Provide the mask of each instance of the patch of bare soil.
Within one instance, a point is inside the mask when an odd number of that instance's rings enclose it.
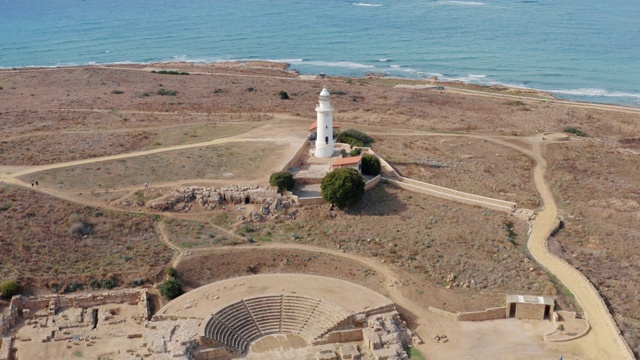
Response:
[[[432,136],[377,136],[373,148],[403,176],[470,193],[516,202],[522,207],[534,208],[539,205],[539,198],[532,180],[531,170],[533,165],[532,161],[524,155],[510,148],[480,139],[460,137]]]
[[[170,262],[173,252],[159,240],[154,228],[151,216],[136,214],[128,214],[77,205],[30,190],[3,184],[0,188],[0,221],[3,225],[0,229],[0,279],[16,279],[29,292],[47,289],[54,291],[78,291],[78,285],[88,289],[92,280],[100,281],[111,279],[122,285],[128,286],[135,277],[146,281],[152,279]]]
[[[640,182],[638,175],[640,157],[610,148],[591,140],[550,145],[545,155],[549,161],[548,177],[555,193],[564,222],[564,227],[550,242],[552,251],[577,268],[592,281],[607,303],[625,337],[638,356],[640,352],[640,290],[637,280],[640,276]]]
[[[254,179],[268,173],[273,164],[273,159],[279,157],[284,150],[282,145],[263,142],[255,142],[250,145],[251,151],[245,143],[231,143],[129,158],[43,171],[33,175],[25,175],[25,181],[37,180],[41,183],[48,186],[54,186],[60,189],[115,189],[133,186],[141,186],[146,182],[152,184],[194,179],[203,180],[224,178],[232,182],[236,179]]]

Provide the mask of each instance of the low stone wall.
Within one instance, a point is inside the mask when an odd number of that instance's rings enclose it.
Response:
[[[48,295],[36,297],[32,297],[14,296],[11,301],[10,309],[17,316],[18,312],[28,313],[32,314],[37,311],[46,310],[54,314],[58,308],[89,308],[108,304],[125,303],[133,305],[137,304],[140,305],[140,317],[146,320],[149,318],[149,310],[146,289],[129,289],[127,290],[117,291],[95,294],[61,295]]]
[[[0,338],[0,360],[9,360],[11,355],[11,348],[13,344],[14,338],[12,337],[8,337],[10,338]]]
[[[458,321],[481,321],[502,319],[506,319],[506,306],[502,307],[493,308],[489,308],[483,311],[469,312],[462,312],[454,313],[432,307],[430,305],[429,310],[439,315]]]
[[[499,307],[497,308],[490,308],[483,311],[458,313],[458,321],[482,321],[489,320],[506,319],[506,307]]]
[[[325,199],[322,197],[306,197],[304,198],[298,198],[298,204],[301,206],[305,206],[322,205],[327,203]]]
[[[560,320],[572,320],[577,318],[577,314],[578,313],[571,311],[560,310],[555,312],[560,316]]]
[[[11,325],[9,322],[9,318],[4,316],[5,315],[0,314],[0,337],[4,335],[11,327]]]
[[[432,189],[426,186],[418,185],[392,179],[384,179],[403,189],[437,197],[447,200],[450,200],[472,205],[480,206],[494,210],[510,213],[512,212],[512,207],[496,204],[491,202],[474,199],[468,197],[464,197]]]
[[[379,175],[371,179],[365,183],[365,191],[369,190],[370,189],[379,183],[382,179],[383,178]]]
[[[281,171],[285,172],[289,170],[289,168],[293,167],[297,167],[295,166],[299,161],[300,157],[307,152],[310,146],[310,142],[309,140],[305,138],[303,142],[298,148],[292,157],[285,163],[281,169]]]
[[[353,329],[337,331],[331,332],[321,339],[314,341],[312,345],[319,345],[337,343],[354,342],[363,340],[363,333],[362,329],[358,328],[359,329]]]

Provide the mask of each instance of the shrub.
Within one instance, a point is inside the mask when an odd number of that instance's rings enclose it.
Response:
[[[357,147],[355,148],[350,151],[350,155],[353,156],[357,156],[361,154],[361,149]]]
[[[164,89],[159,89],[157,92],[158,95],[165,96],[175,96],[177,95],[177,91],[173,90],[169,90],[162,88]]]
[[[177,270],[175,268],[171,267],[169,267],[167,271],[167,275],[172,278],[176,278],[177,276]]]
[[[289,96],[287,92],[285,91],[280,91],[278,92],[278,96],[281,100],[285,100],[289,99]]]
[[[355,145],[358,146],[368,146],[376,141],[373,138],[362,132],[354,129],[349,129],[340,133],[338,137],[338,142],[351,143],[345,140],[349,138],[354,139],[363,144],[364,145]]]
[[[179,281],[175,278],[171,278],[164,282],[160,286],[160,293],[167,299],[171,300],[176,298],[184,293],[183,289]]]
[[[0,297],[5,298],[10,298],[13,296],[18,294],[20,289],[19,284],[14,280],[5,280],[4,282],[0,283]]]
[[[342,168],[333,171],[326,175],[322,181],[321,186],[321,192],[324,199],[342,209],[353,205],[360,201],[365,191],[365,183],[359,172],[351,168]]]
[[[251,87],[250,87],[246,88],[247,93],[248,92],[252,92],[255,91],[255,88]]]
[[[564,132],[568,133],[573,134],[580,137],[591,137],[586,133],[581,130],[581,129],[574,127],[566,127],[564,130]]]
[[[71,235],[75,235],[79,237],[82,237],[86,235],[92,235],[94,232],[94,225],[85,221],[79,214],[75,213],[70,215],[68,219],[68,223],[70,226],[69,231]]]
[[[111,289],[115,288],[117,285],[117,280],[113,278],[108,278],[106,279],[102,279],[101,283],[102,287],[103,287],[110,290]]]
[[[370,154],[364,154],[362,160],[362,173],[366,175],[370,175],[375,176],[379,175],[381,170],[381,165],[380,160],[376,157]]]
[[[340,154],[342,157],[345,157],[347,153],[345,149],[341,149]]]
[[[4,87],[0,86],[0,90],[3,90],[3,88]]]
[[[110,93],[115,94],[124,94],[124,91],[120,90],[114,90]]]
[[[274,172],[270,177],[269,182],[271,186],[278,188],[279,193],[285,190],[292,190],[295,186],[295,180],[293,177],[293,175],[287,172]]]
[[[152,73],[164,74],[171,75],[190,75],[188,74],[190,73],[179,70],[157,70],[159,71],[153,70]]]

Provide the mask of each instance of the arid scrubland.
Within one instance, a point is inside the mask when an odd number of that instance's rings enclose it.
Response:
[[[554,144],[547,149],[545,155],[549,162],[549,179],[557,196],[557,202],[563,216],[564,228],[549,242],[552,250],[582,272],[594,283],[612,311],[617,322],[631,347],[638,351],[640,344],[640,288],[637,281],[640,276],[640,188],[638,173],[640,162],[639,156],[605,146],[593,139],[562,144]]]
[[[331,90],[336,122],[344,129],[354,128],[375,134],[373,149],[388,160],[402,175],[455,189],[516,202],[532,210],[541,205],[531,175],[534,161],[512,148],[473,137],[428,136],[414,131],[504,136],[503,140],[531,150],[524,137],[576,128],[591,136],[585,140],[575,137],[567,143],[544,145],[548,180],[555,194],[565,226],[550,242],[551,249],[579,269],[598,287],[629,343],[638,351],[640,327],[637,242],[640,236],[638,209],[638,161],[640,112],[629,109],[557,102],[534,95],[519,98],[493,97],[466,92],[477,88],[447,83],[444,91],[392,88],[405,80],[332,78],[304,81],[279,66],[268,68],[166,64],[193,73],[185,77],[143,71],[143,66],[115,67],[84,67],[0,72],[0,165],[10,167],[40,165],[148,150],[238,136],[252,138],[286,136],[291,130],[304,132],[314,120],[317,95],[323,84]],[[331,212],[325,207],[303,207],[295,219],[245,223],[234,209],[149,215],[135,200],[148,201],[170,192],[172,182],[206,180],[212,182],[266,181],[273,166],[295,147],[274,142],[224,144],[51,170],[24,176],[23,181],[39,180],[43,188],[78,203],[89,201],[91,208],[25,188],[5,185],[0,189],[0,246],[0,278],[18,278],[31,293],[76,290],[75,283],[86,289],[113,278],[125,287],[138,278],[150,282],[170,263],[174,252],[162,242],[156,225],[163,222],[169,243],[189,249],[241,244],[264,246],[272,243],[309,244],[377,258],[402,274],[403,292],[412,299],[452,311],[477,310],[502,304],[505,293],[557,294],[561,308],[575,308],[571,296],[527,256],[527,224],[492,211],[414,194],[385,183],[368,192],[361,204],[345,212]],[[179,267],[180,278],[191,288],[221,278],[257,272],[302,271],[347,278],[374,288],[376,276],[360,265],[330,260],[323,255],[308,255],[302,250],[263,249],[258,252],[238,250],[243,256],[228,255],[234,252],[185,257]],[[116,211],[98,208],[125,197],[134,205]],[[168,184],[142,192],[143,182]],[[283,89],[291,99],[282,100],[276,95]],[[491,94],[514,95],[493,89]]]

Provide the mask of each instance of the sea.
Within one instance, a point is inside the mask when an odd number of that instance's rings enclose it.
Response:
[[[425,79],[435,76],[442,80],[458,80],[468,83],[487,85],[497,84],[548,91],[563,99],[640,107],[640,3],[636,0],[490,0],[466,1],[426,0],[371,0],[366,2],[342,0],[185,0],[0,0],[0,68],[47,67],[99,64],[140,63],[187,61],[203,63],[242,60],[268,60],[286,62],[303,74],[319,74],[360,77],[370,73],[380,73],[391,77]]]

